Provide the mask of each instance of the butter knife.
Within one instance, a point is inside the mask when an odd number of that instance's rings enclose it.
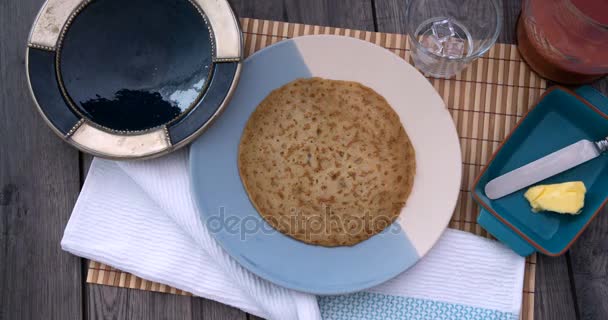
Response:
[[[600,141],[595,142],[587,140],[581,140],[521,167],[498,177],[487,183],[485,187],[485,193],[488,198],[494,200],[505,196],[538,182],[584,163],[595,158],[608,151],[608,137]]]

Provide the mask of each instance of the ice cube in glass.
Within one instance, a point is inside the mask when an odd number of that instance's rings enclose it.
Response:
[[[451,37],[455,36],[455,32],[452,23],[449,18],[437,21],[433,22],[433,23],[431,27],[433,35],[441,42],[443,42],[447,40]]]
[[[455,37],[449,37],[443,44],[443,56],[450,58],[460,58],[464,56],[465,50],[465,40]]]
[[[440,55],[442,50],[442,45],[440,41],[432,34],[428,35],[425,35],[421,36],[420,43],[423,47],[427,49],[433,53]]]

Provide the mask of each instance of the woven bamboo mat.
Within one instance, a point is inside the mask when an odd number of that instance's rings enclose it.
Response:
[[[463,179],[458,203],[449,227],[466,231],[486,237],[490,237],[476,222],[478,208],[472,199],[469,191],[477,174],[487,162],[500,142],[510,131],[521,117],[546,89],[546,82],[530,70],[520,57],[515,45],[496,44],[485,56],[479,59],[455,78],[449,80],[429,78],[429,80],[443,98],[454,120],[459,134],[463,158]],[[304,35],[319,34],[343,35],[363,39],[384,47],[411,63],[409,45],[405,35],[372,32],[339,28],[306,25],[244,18],[241,22],[245,39],[245,56],[281,40]],[[191,294],[174,288],[142,279],[106,265],[91,261],[86,282],[90,283],[185,295]],[[532,255],[526,262],[522,311],[521,319],[533,319],[535,283],[536,256]]]

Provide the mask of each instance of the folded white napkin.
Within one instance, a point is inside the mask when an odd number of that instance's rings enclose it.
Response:
[[[148,161],[118,162],[99,159],[94,160],[61,242],[63,249],[76,255],[98,261],[143,278],[175,287],[203,297],[224,303],[261,317],[275,319],[517,319],[520,311],[525,260],[499,243],[460,231],[448,230],[431,252],[409,270],[388,282],[360,293],[320,297],[280,287],[258,277],[244,269],[222,250],[201,222],[190,193],[187,151],[183,150],[162,158]]]

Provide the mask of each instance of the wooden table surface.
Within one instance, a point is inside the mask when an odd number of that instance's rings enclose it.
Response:
[[[216,302],[204,299],[85,284],[86,270],[84,260],[61,251],[59,243],[91,159],[70,147],[54,135],[38,114],[30,97],[26,80],[24,55],[29,28],[44,0],[0,0],[0,320],[31,319],[255,319],[251,315]],[[603,211],[567,254],[556,258],[540,256],[537,263],[535,313],[537,319],[608,319],[608,216]],[[232,0],[233,7],[239,16],[378,31],[404,33],[405,0]],[[515,23],[520,10],[520,0],[503,0],[505,23],[498,42],[515,43]],[[606,94],[608,90],[608,79],[593,84]]]

